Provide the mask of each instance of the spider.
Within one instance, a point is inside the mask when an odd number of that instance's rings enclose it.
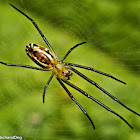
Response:
[[[51,46],[42,32],[38,26],[33,19],[32,19],[27,15],[17,8],[11,4],[9,5],[11,6],[23,15],[32,22],[32,23],[38,31],[44,41],[47,45],[49,49],[46,48],[40,45],[35,44],[31,43],[27,45],[25,50],[27,54],[35,63],[41,67],[41,68],[36,67],[28,65],[14,64],[7,63],[3,62],[0,61],[0,65],[1,64],[8,66],[11,66],[27,68],[36,70],[45,71],[52,71],[52,74],[46,84],[44,88],[43,95],[43,104],[45,101],[45,94],[48,86],[55,74],[57,80],[69,96],[77,105],[86,116],[89,120],[95,130],[94,122],[93,124],[93,122],[86,111],[84,109],[73,96],[65,85],[66,84],[71,87],[78,91],[88,98],[92,100],[104,108],[108,111],[119,117],[122,120],[131,128],[133,129],[133,127],[121,116],[99,101],[75,85],[70,82],[69,81],[69,80],[73,73],[77,74],[78,75],[93,85],[104,93],[115,101],[117,102],[128,110],[139,116],[140,116],[138,113],[129,108],[120,101],[115,97],[109,93],[95,82],[74,68],[73,67],[83,68],[84,69],[92,71],[111,78],[115,80],[124,84],[126,84],[126,83],[116,78],[111,75],[97,70],[93,68],[87,66],[83,66],[78,64],[68,63],[63,62],[66,58],[71,52],[73,50],[77,47],[81,45],[87,43],[85,42],[84,42],[77,44],[68,51],[61,61],[59,61],[54,52]]]

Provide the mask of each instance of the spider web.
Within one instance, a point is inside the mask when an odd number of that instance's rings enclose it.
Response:
[[[39,34],[29,20],[9,6],[9,2],[17,7],[34,19],[52,46],[60,60],[71,47],[80,42],[87,41],[87,43],[81,46],[72,52],[66,60],[68,62],[94,67],[94,68],[111,74],[127,83],[127,85],[124,85],[99,74],[85,70],[79,69],[78,70],[98,83],[102,87],[129,107],[140,113],[139,107],[140,103],[139,98],[139,70],[140,72],[139,61],[140,50],[139,48],[140,32],[138,31],[139,17],[137,13],[140,3],[137,1],[120,1],[112,0],[94,1],[90,0],[86,1],[82,0],[68,1],[58,0],[50,1],[42,0],[38,1],[16,0],[1,2],[1,11],[0,16],[2,20],[0,24],[1,31],[0,36],[0,61],[18,64],[24,64],[36,66],[27,56],[24,50],[26,45],[30,43],[34,43],[46,46]],[[24,140],[41,139],[49,139],[64,140],[77,139],[81,140],[90,139],[102,140],[109,139],[139,139],[140,123],[139,117],[128,111],[94,87],[79,77],[75,74],[72,76],[70,81],[100,101],[125,118],[135,128],[132,130],[121,120],[92,101],[81,95],[70,87],[69,90],[88,113],[95,125],[96,129],[95,132],[87,118],[69,97],[54,77],[47,90],[46,95],[45,104],[42,103],[42,95],[44,87],[52,72],[44,72],[21,68],[9,67],[0,65],[0,77],[1,75],[0,85],[0,136],[22,136]]]

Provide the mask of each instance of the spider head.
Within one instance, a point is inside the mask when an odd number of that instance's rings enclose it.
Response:
[[[61,73],[63,73],[65,78],[67,78],[67,80],[70,80],[70,76],[74,75],[73,74],[72,71],[68,69],[69,70],[65,69],[67,70],[63,70],[63,72]]]

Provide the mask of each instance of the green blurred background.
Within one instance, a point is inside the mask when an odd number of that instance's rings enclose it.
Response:
[[[111,74],[126,82],[127,86],[106,77],[90,71],[79,69],[79,70],[95,81],[101,86],[129,107],[140,113],[140,53],[140,16],[139,12],[140,8],[140,1],[136,0],[61,0],[34,0],[30,1],[26,0],[6,0],[4,1],[0,0],[0,61],[19,64],[26,64],[36,66],[27,56],[25,52],[25,46],[30,43],[36,43],[47,47],[43,41],[39,34],[30,22],[26,18],[9,6],[9,3],[13,4],[27,14],[36,21],[55,51],[56,54],[60,60],[71,47],[80,42],[87,41],[87,43],[74,50],[65,61],[93,67],[97,69]],[[44,87],[52,72],[44,72],[21,68],[11,67],[0,65],[0,136],[22,136],[24,140],[31,140],[35,139],[44,140],[93,140],[140,140],[140,118],[124,108],[120,105],[105,95],[93,86],[74,74],[71,78],[71,82],[75,84],[97,99],[105,104],[122,116],[135,128],[132,130],[119,118],[85,97],[73,89],[69,88],[71,92],[88,113],[94,122],[96,129],[95,131],[86,117],[77,106],[74,104],[54,77],[49,86],[46,93],[46,101],[44,105],[42,102],[42,95]]]

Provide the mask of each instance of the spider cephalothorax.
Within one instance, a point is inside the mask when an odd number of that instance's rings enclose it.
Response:
[[[65,78],[69,80],[71,75],[72,75],[72,71],[71,71],[69,66],[64,63],[59,61],[51,70],[55,76],[61,79],[65,79]]]
[[[13,64],[2,62],[0,60],[0,63],[4,65],[11,66],[22,67],[32,69],[44,71],[48,71],[48,70],[52,71],[52,74],[45,86],[43,94],[43,104],[45,101],[45,96],[46,90],[48,86],[54,75],[55,75],[58,81],[67,93],[72,100],[76,103],[81,110],[87,117],[91,123],[94,129],[95,129],[93,122],[87,113],[83,108],[77,101],[70,92],[64,84],[64,83],[70,86],[78,91],[104,108],[110,112],[114,114],[124,121],[127,125],[133,129],[133,128],[125,119],[105,105],[90,95],[89,95],[84,91],[75,85],[71,83],[68,81],[70,76],[72,75],[72,71],[77,74],[84,79],[96,87],[108,96],[118,103],[123,106],[130,111],[139,116],[140,116],[138,113],[129,108],[121,102],[115,97],[109,93],[95,82],[81,73],[77,70],[72,67],[76,67],[81,68],[88,70],[90,70],[103,75],[111,78],[124,84],[126,84],[126,83],[116,78],[109,74],[96,70],[95,69],[90,67],[84,66],[77,64],[69,63],[65,63],[63,62],[65,59],[70,53],[70,52],[78,46],[83,44],[87,42],[83,42],[81,43],[76,45],[69,50],[66,54],[61,61],[58,60],[51,46],[37,25],[34,20],[33,20],[28,16],[20,10],[18,9],[14,6],[10,4],[10,5],[26,17],[31,21],[40,34],[43,39],[47,45],[49,49],[46,48],[36,44],[31,43],[26,46],[26,52],[27,54],[35,63],[41,67],[41,68],[30,66],[29,65]]]

